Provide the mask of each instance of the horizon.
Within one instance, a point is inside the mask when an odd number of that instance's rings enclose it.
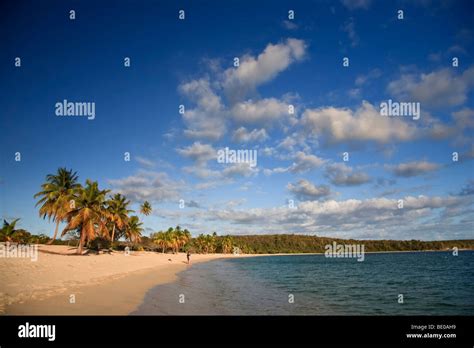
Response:
[[[0,53],[0,71],[4,88],[1,95],[3,135],[1,139],[0,218],[8,220],[20,218],[17,227],[35,234],[53,235],[54,223],[40,218],[34,197],[47,176],[62,166],[77,172],[82,185],[86,178],[99,182],[99,188],[126,195],[135,211],[146,200],[154,206],[151,216],[140,216],[145,228],[144,235],[178,225],[189,230],[194,237],[202,233],[234,236],[288,234],[340,239],[445,241],[474,239],[474,58],[473,3],[469,1],[421,2],[395,1],[385,2],[344,0],[339,2],[269,1],[231,1],[222,3],[183,1],[179,5],[162,1],[144,7],[118,0],[113,8],[105,9],[91,1],[71,2],[50,1],[38,9],[33,1],[3,3],[1,26],[8,35]],[[228,155],[228,150],[244,150],[248,160],[256,152],[253,163]],[[76,103],[69,117],[67,107],[56,108],[65,101]],[[382,103],[390,103],[389,110],[395,114],[382,116]],[[178,19],[180,9],[185,9],[185,20]],[[219,151],[225,151],[226,157],[219,162]],[[396,18],[399,9],[403,9],[403,19]],[[75,19],[71,20],[69,10],[75,9]],[[25,9],[35,7],[37,11],[34,15]],[[294,19],[288,19],[289,11],[294,9]],[[15,66],[17,57],[21,58],[21,66]],[[14,161],[19,151],[22,161]]]

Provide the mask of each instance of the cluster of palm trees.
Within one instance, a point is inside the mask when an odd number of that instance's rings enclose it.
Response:
[[[211,235],[207,235],[201,234],[196,238],[193,239],[193,248],[195,252],[202,253],[232,253],[234,246],[234,239],[230,236],[217,236],[216,231]]]
[[[181,251],[191,251],[195,253],[233,253],[235,244],[234,239],[230,236],[217,236],[216,232],[210,235],[201,234],[195,238],[191,238],[190,232],[186,229],[182,230],[179,225],[175,228],[170,228],[166,231],[161,231],[151,234],[150,238],[155,245],[164,253],[170,251],[174,253]]]
[[[177,228],[170,228],[166,231],[161,231],[154,233],[150,235],[151,240],[161,249],[163,253],[164,253],[170,250],[174,253],[185,250],[185,248],[191,240],[191,233],[186,229],[182,230],[180,226],[175,227]]]
[[[57,173],[47,175],[45,183],[41,187],[41,191],[33,196],[38,199],[39,215],[44,218],[56,223],[53,238],[47,243],[52,244],[57,237],[60,223],[65,223],[66,227],[62,231],[61,236],[71,232],[77,234],[79,240],[77,253],[82,254],[84,246],[99,237],[110,241],[113,249],[114,242],[123,238],[133,243],[140,243],[143,230],[142,225],[138,216],[131,214],[135,212],[129,208],[130,202],[124,195],[117,193],[109,196],[110,190],[101,190],[97,181],[86,180],[84,187],[79,183],[77,173],[65,168],[58,168]],[[200,235],[196,238],[192,239],[189,231],[178,226],[164,231],[160,231],[152,234],[150,238],[153,242],[164,253],[170,251],[175,252],[191,250],[200,253],[212,253],[216,252],[231,253],[233,249],[233,240],[231,236],[218,237],[216,233],[209,235]],[[152,211],[152,205],[146,200],[140,207],[140,213],[146,216],[150,215]],[[12,221],[12,226],[6,224],[3,229],[5,236],[11,236],[16,221]]]
[[[135,211],[128,209],[130,203],[123,194],[118,193],[108,197],[110,190],[101,190],[97,181],[86,180],[85,187],[79,183],[77,173],[65,168],[59,168],[56,174],[47,174],[46,181],[41,187],[41,191],[36,194],[34,198],[39,198],[37,203],[40,207],[39,212],[40,216],[56,223],[54,235],[50,243],[56,239],[60,223],[65,222],[66,226],[62,232],[62,236],[70,231],[78,231],[79,237],[78,254],[82,254],[84,245],[98,237],[109,239],[111,243],[123,237],[134,243],[139,242],[143,231],[142,224],[137,216],[130,216]],[[148,215],[153,211],[149,202],[144,202],[141,208],[141,214]]]

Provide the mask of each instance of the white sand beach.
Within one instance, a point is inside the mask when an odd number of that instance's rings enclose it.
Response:
[[[177,274],[196,263],[222,258],[242,257],[229,254],[192,254],[190,266],[186,262],[186,255],[182,253],[174,254],[165,254],[153,252],[132,252],[127,256],[125,252],[115,251],[110,254],[99,254],[75,255],[76,248],[60,245],[39,245],[38,261],[33,261],[27,258],[0,258],[0,314],[13,315],[85,315],[89,314],[112,315],[123,315],[132,312],[141,302],[147,290],[156,285],[174,281]]]

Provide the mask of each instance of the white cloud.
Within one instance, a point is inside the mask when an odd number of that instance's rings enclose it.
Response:
[[[199,142],[194,142],[193,144],[185,148],[177,149],[177,152],[183,156],[191,159],[199,164],[202,164],[212,159],[217,159],[217,153],[215,149],[211,145],[207,144],[202,144]]]
[[[474,84],[474,67],[471,67],[458,76],[453,68],[446,68],[426,74],[417,75],[412,73],[408,74],[404,74],[397,80],[390,82],[387,88],[388,92],[400,99],[404,101],[420,102],[424,108],[437,107],[444,107],[462,105],[467,99],[467,95]]]
[[[222,173],[222,177],[225,178],[246,177],[253,176],[257,174],[258,174],[259,170],[257,167],[253,167],[248,163],[235,163],[237,164],[228,165],[223,169]]]
[[[460,110],[452,113],[453,119],[456,125],[457,130],[462,131],[465,129],[470,128],[474,128],[474,109],[468,108],[464,108]]]
[[[277,147],[280,148],[282,148],[288,150],[292,150],[298,143],[298,138],[292,135],[293,136],[287,136],[279,143]]]
[[[416,133],[416,127],[398,118],[393,118],[381,116],[379,110],[376,110],[373,105],[364,100],[362,104],[355,112],[347,108],[341,108],[329,107],[314,109],[307,109],[303,114],[301,121],[303,128],[312,135],[325,139],[328,144],[334,144],[343,142],[360,141],[372,141],[380,143],[387,143],[391,141],[407,141],[413,139]]]
[[[179,91],[186,96],[192,101],[196,103],[196,108],[186,108],[183,116],[183,120],[187,128],[183,133],[192,138],[203,138],[211,140],[216,140],[221,138],[226,132],[225,113],[225,108],[219,96],[211,88],[209,80],[202,78],[202,79],[190,81],[179,86]]]
[[[138,163],[144,167],[148,168],[152,168],[155,167],[156,163],[153,161],[144,157],[138,156],[134,158]]]
[[[294,194],[296,198],[302,201],[309,200],[315,200],[327,197],[332,193],[328,185],[323,185],[317,186],[305,179],[301,179],[295,184],[290,183],[287,185],[287,189]]]
[[[146,200],[153,202],[160,202],[178,199],[180,190],[186,185],[180,181],[171,180],[165,172],[158,172],[139,170],[137,174],[120,179],[111,179],[108,181],[114,191],[121,193],[134,202],[140,203]]]
[[[393,166],[387,166],[387,168],[393,172],[396,176],[403,177],[411,177],[421,175],[434,171],[439,168],[439,165],[435,163],[431,163],[426,161],[415,161],[411,162],[403,163]]]
[[[289,168],[290,167],[277,167],[272,169],[266,168],[263,171],[264,175],[269,176],[273,174],[284,173],[288,172]]]
[[[307,233],[348,238],[356,238],[395,239],[412,239],[415,233],[420,239],[423,235],[433,240],[433,233],[444,232],[447,226],[443,221],[442,215],[437,214],[437,210],[447,213],[457,209],[460,215],[469,213],[466,203],[469,196],[460,197],[446,196],[448,197],[406,196],[404,200],[404,208],[399,210],[398,199],[376,198],[362,200],[352,199],[340,201],[333,200],[319,201],[315,200],[300,202],[295,209],[291,209],[286,206],[268,208],[236,209],[222,208],[199,212],[199,218],[211,221],[218,221],[226,224],[226,231],[250,233]],[[456,236],[469,236],[471,229],[465,224],[460,223],[456,232]],[[400,220],[410,221],[410,225],[400,225]],[[426,230],[427,218],[431,219],[431,225]],[[244,225],[243,229],[230,227]]]
[[[301,151],[296,153],[294,158],[294,162],[289,170],[295,173],[302,173],[321,166],[325,163],[325,160],[321,158],[311,154],[307,154]]]
[[[351,42],[351,46],[354,47],[358,45],[360,40],[359,36],[358,35],[355,30],[355,24],[353,18],[350,18],[349,21],[346,22],[342,28],[342,31],[346,32]]]
[[[298,151],[292,157],[294,162],[290,166],[286,167],[279,167],[271,169],[266,169],[262,172],[267,176],[272,174],[289,172],[296,173],[303,173],[319,167],[326,163],[326,160],[319,157],[311,154],[307,154],[302,151]]]
[[[366,173],[360,172],[354,172],[353,168],[347,166],[343,163],[335,163],[327,166],[325,170],[325,175],[334,185],[341,186],[354,186],[364,184],[372,180]]]
[[[353,99],[359,99],[361,94],[361,89],[359,88],[352,88],[354,89],[349,89],[348,92],[349,97]]]
[[[238,122],[246,124],[259,124],[270,125],[281,120],[294,118],[294,116],[289,114],[288,109],[288,104],[281,101],[275,98],[269,98],[267,99],[262,99],[257,101],[249,100],[235,104],[231,111],[233,118]]]
[[[213,170],[204,165],[198,165],[194,166],[189,166],[183,167],[183,171],[187,173],[191,174],[199,178],[204,179],[218,178],[221,176],[221,172],[216,170]]]
[[[182,171],[193,175],[201,179],[212,180],[212,182],[203,182],[199,184],[198,188],[201,189],[211,188],[220,185],[232,183],[234,179],[242,177],[249,177],[257,175],[259,172],[259,168],[252,166],[248,163],[223,164],[218,167],[218,169],[210,169],[204,161],[196,165],[184,167]]]
[[[293,63],[300,60],[304,57],[306,50],[306,45],[304,41],[292,38],[290,38],[283,42],[278,44],[268,44],[264,51],[256,57],[248,55],[240,58],[240,62],[239,67],[227,69],[224,74],[223,86],[229,99],[233,103],[242,100],[251,93],[255,91],[256,87],[275,78],[281,72],[287,69]]]
[[[264,141],[268,139],[268,135],[265,129],[254,129],[250,132],[244,127],[239,127],[233,134],[233,140],[237,142],[242,142],[246,143],[251,142],[260,142]]]
[[[357,86],[361,86],[366,84],[371,80],[379,78],[382,74],[381,70],[377,68],[370,70],[367,74],[363,75],[358,75],[355,81],[355,85]]]
[[[224,71],[212,60],[208,60],[209,76],[189,81],[181,84],[178,89],[180,93],[192,102],[194,106],[185,105],[185,111],[182,117],[185,127],[184,134],[190,138],[205,139],[216,142],[226,134],[230,120],[234,120],[238,125],[255,123],[270,125],[276,121],[295,123],[295,116],[290,117],[288,110],[288,103],[272,98],[259,100],[255,99],[257,87],[262,84],[271,80],[295,62],[303,59],[306,51],[306,45],[303,40],[290,38],[278,44],[268,44],[262,53],[255,57],[248,55],[241,57],[239,66],[235,68],[230,68]],[[221,95],[225,95],[228,101],[227,105]],[[248,98],[254,96],[253,100]]]
[[[286,29],[290,30],[294,30],[298,29],[298,26],[294,21],[290,20],[284,20],[282,23],[282,24]]]

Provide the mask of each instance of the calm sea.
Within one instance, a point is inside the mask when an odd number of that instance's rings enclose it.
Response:
[[[180,273],[178,281],[151,289],[146,296],[143,304],[133,314],[163,314],[184,315],[188,314],[245,315],[468,315],[474,315],[474,251],[461,251],[457,257],[450,252],[427,252],[366,254],[363,263],[355,259],[329,258],[318,255],[271,256],[220,260],[195,265],[189,270]],[[403,303],[399,303],[400,295],[404,296]],[[289,303],[293,295],[294,303]]]

